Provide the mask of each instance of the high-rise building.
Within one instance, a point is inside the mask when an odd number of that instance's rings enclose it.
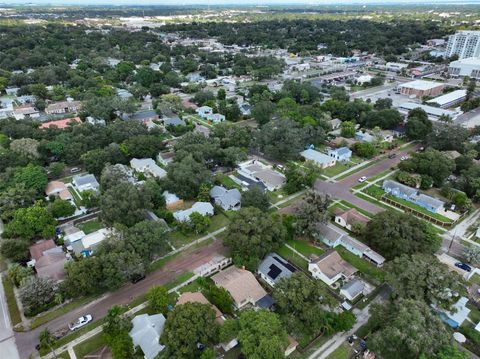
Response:
[[[458,31],[458,32],[450,36],[447,44],[445,56],[447,57],[451,57],[454,55],[458,55],[459,59],[474,57],[480,57],[480,31]]]

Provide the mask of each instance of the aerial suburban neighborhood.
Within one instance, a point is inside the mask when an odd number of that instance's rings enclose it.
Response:
[[[26,3],[14,0],[0,4],[0,359],[54,358],[71,359],[280,359],[464,359],[480,357],[480,33],[480,1],[356,1],[232,3],[224,1],[177,4],[96,1]]]

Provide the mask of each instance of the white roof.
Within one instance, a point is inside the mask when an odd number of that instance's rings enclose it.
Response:
[[[188,221],[190,217],[191,214],[195,212],[200,214],[203,215],[213,215],[214,213],[214,209],[211,203],[207,202],[196,202],[191,208],[184,210],[178,211],[173,214],[175,219],[178,221]]]
[[[467,58],[454,61],[451,62],[449,66],[468,65],[475,65],[480,66],[480,58],[478,57],[471,57]]]
[[[145,359],[154,359],[165,347],[158,342],[163,331],[166,319],[162,314],[158,314],[149,316],[147,313],[134,317],[132,321],[133,327],[129,334],[135,346],[140,346],[144,354]]]
[[[164,191],[162,194],[162,195],[165,199],[166,205],[178,202],[180,199],[176,194],[168,192],[169,191]]]
[[[453,305],[453,309],[452,312],[446,312],[447,316],[454,321],[460,325],[465,321],[468,316],[470,312],[470,309],[466,307],[468,300],[466,297],[462,297]]]
[[[150,158],[146,158],[142,159],[133,158],[130,162],[131,167],[138,171],[143,172],[147,171],[151,173],[153,175],[160,178],[164,177],[168,174],[167,173],[164,169],[157,165],[155,161],[154,160]]]
[[[416,108],[420,108],[424,110],[428,115],[439,117],[442,115],[444,115],[448,116],[453,119],[457,116],[459,115],[459,113],[455,111],[443,109],[431,106],[424,105],[412,102],[405,102],[407,103],[402,103],[399,107],[399,108],[407,110],[412,110]]]
[[[461,99],[467,96],[467,91],[463,89],[459,89],[461,90],[456,90],[454,91],[427,101],[429,103],[436,103],[441,106]]]
[[[313,149],[309,149],[300,153],[305,159],[314,161],[321,164],[324,164],[332,162],[333,158],[329,156]]]
[[[98,230],[89,234],[82,238],[82,242],[83,246],[87,249],[103,241],[110,232],[108,229],[104,228],[99,230]]]
[[[415,88],[413,89],[420,90],[429,90],[435,88],[439,86],[443,86],[443,84],[441,83],[423,80],[417,80],[413,81],[401,84],[397,87]]]

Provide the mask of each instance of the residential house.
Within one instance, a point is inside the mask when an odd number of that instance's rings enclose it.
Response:
[[[244,103],[240,105],[239,108],[243,116],[250,116],[251,114],[251,108],[250,104],[246,103]]]
[[[180,222],[188,222],[190,219],[190,215],[193,213],[198,213],[204,216],[213,216],[214,214],[214,208],[211,203],[207,202],[195,202],[191,208],[185,210],[181,210],[173,213],[174,219]]]
[[[217,124],[225,121],[225,116],[221,114],[211,114],[206,116],[207,120],[212,122],[213,124]]]
[[[440,200],[425,194],[421,193],[416,189],[407,186],[391,180],[385,180],[382,187],[386,193],[390,194],[398,198],[408,201],[421,207],[433,213],[437,213],[444,209],[445,203]]]
[[[195,73],[190,73],[186,75],[186,79],[191,82],[196,82],[194,83],[202,82],[206,80],[205,77],[204,77],[197,72],[193,72]]]
[[[40,127],[41,129],[52,128],[64,129],[68,126],[77,123],[81,123],[81,121],[79,117],[74,117],[76,118],[67,118],[65,119],[48,121],[41,124]]]
[[[29,248],[31,259],[27,264],[29,266],[34,267],[37,273],[38,277],[45,278],[50,278],[56,281],[64,280],[65,276],[64,267],[67,261],[67,257],[62,248],[62,247],[56,245],[52,239],[40,241],[34,244]]]
[[[224,318],[222,313],[215,305],[211,304],[205,296],[200,292],[185,292],[180,295],[180,296],[177,301],[176,305],[181,305],[187,303],[198,303],[208,305],[215,311],[216,316],[216,320],[219,324],[223,324],[224,320]]]
[[[147,315],[149,314],[142,314],[134,317],[132,321],[133,326],[129,334],[132,339],[134,347],[140,346],[145,359],[155,359],[166,346],[160,344],[159,340],[164,328],[166,319],[163,314]]]
[[[93,174],[80,174],[82,175],[78,175],[74,176],[72,182],[76,189],[81,192],[84,191],[89,190],[98,191],[99,187],[99,184]]]
[[[355,140],[363,142],[367,142],[371,143],[371,142],[375,141],[375,137],[367,132],[357,131],[355,134]]]
[[[17,94],[20,89],[21,88],[15,87],[7,87],[6,89],[5,87],[5,91],[8,96],[17,96]]]
[[[331,286],[339,280],[341,279],[346,280],[352,278],[353,274],[357,272],[357,269],[341,258],[341,257],[335,250],[329,250],[320,256],[313,259],[308,265],[308,269],[309,271],[315,279],[319,279],[328,285]]]
[[[134,171],[143,173],[147,177],[151,177],[162,178],[166,177],[167,173],[164,169],[157,165],[154,160],[149,158],[140,159],[134,158],[130,160],[130,165]]]
[[[257,160],[249,160],[239,164],[238,167],[238,177],[243,176],[248,179],[254,182],[258,182],[262,184],[267,190],[272,191],[280,189],[286,182],[286,178],[283,174],[276,171],[272,169],[272,166],[267,165]]]
[[[347,147],[339,147],[341,148],[333,149],[329,149],[328,151],[328,155],[338,161],[349,161],[352,155],[352,151]]]
[[[197,107],[196,112],[200,117],[205,118],[208,116],[213,114],[213,110],[211,107],[207,106],[202,106],[198,108]]]
[[[80,111],[82,107],[82,105],[80,101],[60,101],[62,102],[57,102],[49,104],[45,109],[46,114],[55,114],[74,113]]]
[[[340,129],[342,122],[340,119],[336,118],[329,121],[328,121],[333,130],[335,130]]]
[[[116,89],[116,93],[118,97],[124,100],[128,99],[133,97],[133,94],[128,91],[129,90],[123,89]]]
[[[268,296],[267,293],[258,282],[253,274],[247,270],[238,268],[234,266],[230,266],[211,277],[215,284],[216,285],[225,289],[229,292],[232,297],[236,309],[240,309],[248,304],[255,305],[266,296]]]
[[[106,126],[106,121],[103,119],[97,118],[91,117],[93,116],[89,116],[85,118],[86,122],[92,125],[95,125]]]
[[[175,157],[175,153],[173,152],[160,152],[157,157],[157,161],[161,163],[162,165],[166,166],[172,162],[174,157]]]
[[[330,167],[335,166],[336,162],[336,159],[313,149],[308,149],[301,152],[300,155],[308,161],[311,161],[317,165],[322,169]]]
[[[353,225],[357,223],[365,225],[371,220],[359,212],[354,208],[347,210],[343,210],[339,208],[334,209],[335,219],[335,223],[351,231]]]
[[[34,119],[40,117],[40,112],[31,104],[24,104],[13,109],[13,115],[16,120],[21,120],[30,118]]]
[[[186,125],[185,121],[177,116],[171,116],[169,117],[162,117],[161,121],[165,127],[170,126],[184,126]]]
[[[356,278],[351,280],[343,286],[341,287],[340,291],[340,295],[342,296],[351,302],[355,301],[359,296],[363,294],[365,287],[365,283],[360,279]]]
[[[220,206],[224,210],[239,210],[241,206],[241,194],[239,190],[235,188],[228,190],[221,186],[214,186],[210,191],[210,196],[213,200],[216,205]]]
[[[454,329],[456,329],[462,325],[465,320],[467,320],[469,314],[471,310],[467,306],[468,298],[462,296],[453,306],[452,311],[440,311],[439,314],[441,319],[447,324]]]
[[[336,228],[332,225],[318,224],[315,237],[330,247],[334,248],[340,245],[358,257],[366,259],[375,265],[379,267],[383,265],[386,259],[363,243],[351,237],[346,233],[340,229]]]
[[[165,198],[166,206],[167,209],[173,209],[178,207],[182,205],[183,204],[183,200],[179,198],[176,194],[168,192],[169,191],[164,191],[161,195]]]
[[[71,242],[67,249],[72,251],[78,256],[82,255],[86,257],[91,255],[94,253],[95,249],[100,243],[104,241],[111,232],[109,229],[103,228],[93,232],[85,235],[81,238],[73,242]]]
[[[73,197],[66,185],[66,184],[60,181],[50,181],[47,185],[47,186],[45,190],[45,194],[48,196],[56,196],[63,200],[73,200]]]
[[[269,253],[263,260],[260,264],[258,268],[258,273],[263,280],[273,287],[279,281],[284,278],[289,278],[297,270],[290,263],[275,253]]]
[[[297,348],[299,344],[294,338],[289,335],[288,336],[288,345],[284,352],[284,356],[287,357],[294,352]]]

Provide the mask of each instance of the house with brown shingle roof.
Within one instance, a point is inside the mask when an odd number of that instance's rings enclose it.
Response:
[[[225,289],[229,292],[233,299],[236,308],[239,309],[248,304],[254,305],[268,294],[259,283],[251,272],[247,270],[238,268],[234,266],[231,266],[226,269],[218,273],[211,277],[216,285]]]
[[[72,194],[69,191],[65,183],[64,183],[60,181],[50,181],[47,185],[47,186],[44,193],[48,196],[54,195],[52,196],[57,196],[63,200],[72,200],[73,198]]]
[[[216,316],[216,320],[219,324],[223,324],[224,320],[222,312],[214,305],[208,301],[208,299],[200,292],[186,292],[182,294],[179,297],[176,304],[179,305],[187,303],[192,303],[192,302],[204,304],[211,306],[212,308],[215,312]]]
[[[341,258],[341,256],[335,250],[329,250],[320,256],[312,260],[308,265],[308,269],[314,278],[322,280],[325,283],[330,286],[341,279],[350,279],[357,270],[357,269]]]
[[[66,254],[64,253],[62,248],[56,245],[52,239],[37,242],[29,248],[32,260],[26,264],[34,267],[37,273],[38,277],[47,278],[47,277],[57,281],[63,280],[65,276],[64,267],[67,260]]]
[[[352,227],[355,223],[366,224],[371,220],[359,212],[354,208],[346,210],[342,210],[341,208],[337,208],[334,210],[335,218],[335,223],[351,231]]]

